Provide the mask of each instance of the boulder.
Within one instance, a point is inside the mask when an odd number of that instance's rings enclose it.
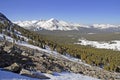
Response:
[[[11,49],[10,54],[18,55],[21,55],[23,51],[19,48],[18,48],[15,46],[14,46],[10,49],[10,51]]]
[[[21,54],[21,55],[26,56],[28,56],[28,52],[27,54],[24,50]]]
[[[31,76],[32,78],[45,79],[50,79],[50,78],[39,72],[39,73],[36,72],[31,74],[33,75]]]
[[[120,72],[120,67],[119,65],[116,69],[116,72]]]
[[[30,71],[22,68],[20,72],[21,75],[32,75]]]
[[[71,67],[71,71],[75,72],[79,72],[78,71],[77,67],[73,66]]]
[[[11,50],[9,49],[13,46],[7,46],[5,47],[4,48],[4,52],[5,50],[8,54]]]
[[[24,69],[23,68],[20,72],[20,74],[28,77],[41,79],[50,79],[50,78],[46,76],[39,72],[40,73],[36,72],[32,72],[28,70]]]
[[[51,74],[54,72],[49,70],[45,73]]]
[[[18,63],[13,63],[13,64],[9,66],[4,68],[6,70],[8,70],[16,73],[20,73],[21,69],[20,65],[16,64]]]

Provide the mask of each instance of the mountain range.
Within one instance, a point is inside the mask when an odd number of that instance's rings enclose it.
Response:
[[[25,28],[32,29],[36,30],[34,31],[39,30],[44,30],[42,29],[49,30],[78,30],[78,27],[81,25],[77,24],[74,24],[68,23],[64,21],[59,21],[56,19],[52,18],[48,20],[37,20],[27,21],[23,21],[13,22]]]
[[[24,21],[17,21],[13,23],[17,24],[18,24],[18,25],[27,29],[30,29],[35,31],[44,30],[52,30],[50,31],[57,30],[62,30],[66,31],[71,30],[80,30],[80,28],[98,29],[102,30],[115,29],[117,30],[120,29],[120,25],[106,24],[100,24],[86,25],[74,23],[70,23],[65,21],[59,20],[52,18],[48,20],[38,20]]]

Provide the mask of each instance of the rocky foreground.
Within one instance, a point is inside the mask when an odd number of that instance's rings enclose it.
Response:
[[[23,75],[35,78],[44,79],[49,79],[49,77],[45,76],[41,76],[33,72],[39,71],[43,73],[47,73],[52,74],[54,72],[61,72],[66,71],[71,72],[78,73],[89,76],[104,80],[120,80],[120,73],[111,72],[101,69],[97,67],[84,64],[83,64],[79,61],[73,61],[64,57],[63,55],[57,54],[51,54],[46,52],[33,49],[31,49],[27,47],[16,45],[12,45],[12,43],[3,44],[3,42],[1,42],[0,45],[1,45],[0,50],[0,68],[4,68],[4,70],[12,71],[13,72]]]

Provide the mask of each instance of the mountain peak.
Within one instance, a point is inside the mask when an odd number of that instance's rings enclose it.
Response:
[[[58,23],[60,21],[56,20],[58,19],[52,18],[47,21],[49,22]]]
[[[9,21],[10,23],[10,21],[5,15],[0,12],[0,20],[3,21]]]
[[[1,18],[5,18],[7,17],[0,12],[0,18],[3,17]]]
[[[1,13],[0,11],[0,16],[5,16]]]
[[[53,20],[57,20],[54,18],[50,18],[52,19],[48,19],[52,21]]]

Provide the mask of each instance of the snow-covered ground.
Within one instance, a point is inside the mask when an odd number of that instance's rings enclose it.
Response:
[[[44,74],[52,79],[49,80],[100,80],[98,79],[86,76],[84,76],[80,74],[71,73],[65,72],[61,72],[63,73],[53,73],[53,75],[48,74]]]
[[[91,78],[93,77],[84,76],[80,74],[71,73],[65,72],[59,73],[55,72],[52,74],[40,73],[40,75],[44,75],[50,78],[51,79],[43,79],[46,80],[98,80],[100,79]],[[11,72],[5,71],[0,70],[0,80],[39,80],[41,79],[37,79],[24,76],[17,74]],[[42,78],[41,80],[43,80]]]
[[[0,80],[38,80],[40,79],[29,78],[31,77],[22,76],[18,74],[6,71],[2,71],[0,68]]]
[[[93,47],[97,48],[110,49],[120,51],[120,41],[119,40],[115,40],[107,42],[101,42],[95,41],[91,41],[83,39],[79,39],[79,42],[74,44],[88,45],[89,45]]]

